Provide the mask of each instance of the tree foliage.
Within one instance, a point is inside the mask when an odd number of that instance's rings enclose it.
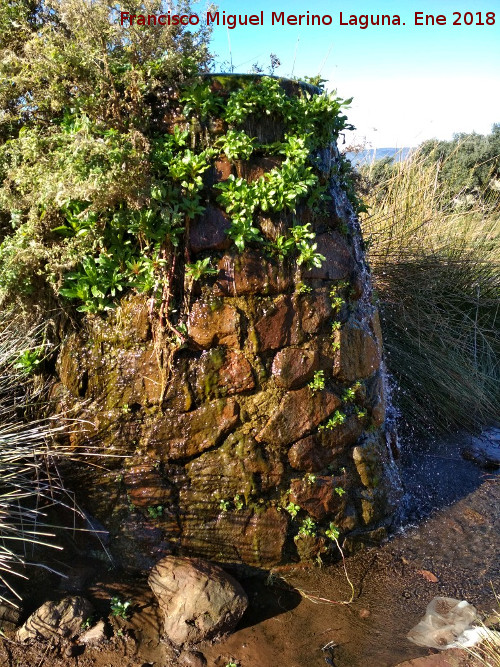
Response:
[[[151,148],[163,119],[177,109],[179,102],[173,88],[208,68],[210,61],[208,46],[209,32],[206,27],[194,32],[181,25],[120,26],[116,5],[105,0],[0,0],[0,243],[0,262],[3,266],[0,291],[8,292],[13,285],[20,291],[37,291],[36,276],[43,272],[54,277],[74,267],[86,251],[94,247],[104,224],[89,224],[100,215],[109,216],[119,206],[138,211],[150,201],[154,185],[151,164]],[[137,3],[125,0],[120,8],[136,14],[189,13],[189,1],[181,0],[174,6],[162,0],[147,0]],[[61,244],[61,233],[67,240]]]
[[[451,141],[426,140],[415,151],[419,160],[423,164],[436,169],[436,179],[435,184],[441,194],[441,205],[447,207],[474,207],[479,203],[485,207],[495,206],[500,190],[500,124],[494,124],[490,134],[486,135],[475,133],[456,133]],[[398,166],[392,157],[384,157],[373,164],[361,167],[361,175],[365,178],[363,194],[366,195],[370,187],[375,188],[380,197],[390,183],[399,176]]]
[[[491,191],[500,189],[500,124],[494,124],[490,134],[484,135],[473,133],[456,133],[452,141],[442,141],[430,140],[423,143],[420,147],[421,154],[425,156],[429,164],[438,162],[440,166],[439,175],[439,182],[449,193],[487,196]]]

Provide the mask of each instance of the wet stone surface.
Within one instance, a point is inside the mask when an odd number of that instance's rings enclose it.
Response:
[[[189,221],[189,247],[178,255],[169,295],[163,295],[173,327],[162,330],[151,297],[135,295],[126,298],[104,317],[85,315],[78,332],[64,340],[56,366],[60,381],[53,393],[61,410],[71,409],[85,426],[69,434],[73,447],[96,446],[119,454],[107,472],[97,470],[79,477],[78,500],[106,527],[115,561],[126,568],[144,567],[167,553],[196,555],[255,568],[332,555],[324,543],[330,523],[337,522],[344,533],[358,539],[363,532],[370,541],[384,533],[397,504],[401,486],[393,456],[398,446],[388,447],[380,326],[376,310],[370,303],[369,273],[363,259],[359,225],[334,169],[341,158],[334,144],[317,151],[316,164],[329,183],[331,198],[319,212],[304,197],[293,211],[254,210],[253,220],[264,242],[248,242],[240,250],[228,234],[232,212],[223,212],[215,185],[233,176],[254,183],[282,165],[282,155],[263,156],[260,148],[247,160],[229,160],[222,154],[214,156],[203,177],[203,212]],[[310,241],[326,259],[320,268],[298,263],[297,248],[280,254],[279,244],[297,224],[316,236]],[[273,112],[262,117],[250,114],[242,125],[258,142],[282,139],[284,125]],[[195,280],[182,264],[208,261],[213,271]],[[307,521],[317,522],[316,539],[296,541],[300,526]],[[211,118],[203,130],[217,138],[226,127],[221,119]],[[301,513],[295,522],[286,511],[292,489]],[[165,118],[166,131],[172,131],[183,119]],[[339,496],[333,484],[342,475],[345,496]],[[289,94],[299,94],[298,84],[283,83]],[[216,79],[212,84],[226,97],[229,91]],[[315,486],[305,483],[307,474],[319,477]],[[346,392],[355,384],[355,396],[346,398]]]

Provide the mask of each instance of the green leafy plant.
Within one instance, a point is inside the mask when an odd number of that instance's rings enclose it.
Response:
[[[344,423],[346,418],[346,415],[338,410],[336,410],[332,416],[328,420],[326,423],[319,426],[317,429],[321,431],[326,430],[331,430]]]
[[[221,499],[219,503],[219,508],[224,512],[230,511],[229,510],[231,505],[230,501],[229,501],[225,499]]]
[[[315,372],[312,380],[307,384],[313,393],[325,389],[325,379],[323,369]]]
[[[310,485],[314,484],[316,482],[317,476],[312,473],[307,473],[304,478],[305,482]]]
[[[82,260],[81,271],[76,271],[68,274],[65,281],[66,287],[60,289],[59,293],[67,298],[78,299],[84,303],[76,309],[83,312],[97,312],[110,309],[114,307],[113,299],[118,293],[123,291],[129,284],[128,278],[114,256],[102,254],[97,257],[86,257]]]
[[[233,500],[236,511],[239,511],[243,509],[245,504],[243,499],[238,495],[236,495]]]
[[[341,497],[347,492],[341,487],[335,487],[334,491]]]
[[[151,506],[147,508],[147,510],[149,517],[153,519],[157,519],[162,517],[164,512],[164,507],[160,505],[156,506]]]
[[[26,375],[30,375],[36,371],[38,367],[42,362],[45,356],[45,350],[44,346],[39,346],[32,349],[23,350],[17,357],[14,363],[14,368]]]
[[[132,604],[130,600],[123,600],[117,596],[113,596],[110,601],[110,606],[111,612],[114,617],[119,617],[126,620],[129,618],[131,611],[131,606]]]
[[[248,136],[244,131],[233,130],[229,130],[221,139],[221,147],[227,158],[231,160],[238,159],[247,160],[252,154],[254,150],[255,139]]]
[[[202,260],[198,260],[194,263],[190,264],[186,264],[186,273],[188,277],[195,281],[199,280],[206,276],[213,275],[217,275],[218,271],[211,266],[211,258],[207,257]]]
[[[342,400],[347,403],[352,402],[356,399],[357,393],[361,387],[361,383],[358,381],[344,391],[342,395]]]
[[[302,522],[299,528],[298,537],[309,536],[315,537],[317,533],[317,527],[315,522],[308,515]]]
[[[325,535],[332,540],[338,540],[338,539],[340,535],[340,531],[338,527],[333,523],[330,523],[329,528],[325,531]]]
[[[362,409],[357,406],[355,406],[355,413],[357,418],[360,419],[360,420],[365,418],[367,414],[366,410],[364,409]]]
[[[299,281],[296,285],[295,289],[296,289],[297,294],[304,294],[312,292],[312,288],[304,283]]]
[[[352,582],[348,575],[344,553],[339,541],[340,533],[340,529],[332,521],[329,525],[328,529],[325,530],[325,535],[334,542],[341,555],[343,567],[346,579],[349,585],[351,592],[350,598],[347,600],[341,601],[340,604],[350,605],[354,599],[355,594],[355,590]]]
[[[295,518],[301,509],[299,505],[292,503],[294,502],[289,502],[285,509],[292,517],[293,518]]]
[[[342,297],[338,296],[333,296],[331,299],[332,310],[336,311],[340,310],[345,303],[345,301]]]
[[[283,235],[278,235],[274,241],[269,242],[269,246],[271,253],[277,255],[281,259],[282,259],[291,253],[295,247],[294,239],[288,238]]]
[[[81,630],[84,631],[88,630],[91,626],[91,621],[90,617],[86,619],[81,623]]]

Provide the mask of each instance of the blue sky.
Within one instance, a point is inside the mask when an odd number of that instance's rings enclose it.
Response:
[[[236,72],[248,72],[255,61],[267,68],[271,51],[279,57],[282,65],[275,73],[285,76],[321,75],[328,80],[327,89],[336,89],[341,97],[355,97],[347,116],[357,129],[353,136],[346,137],[349,143],[366,142],[373,147],[418,145],[423,140],[434,137],[446,139],[459,131],[487,133],[494,122],[500,122],[500,0],[452,0],[398,2],[391,0],[348,2],[344,0],[276,0],[247,3],[235,0],[219,0],[218,7],[220,14],[254,14],[264,10],[264,26],[239,26],[232,30],[222,26],[214,28],[212,46],[219,64],[232,60]],[[271,26],[271,13],[304,14],[308,11],[315,14],[329,14],[334,18],[331,26]],[[370,26],[363,30],[356,26],[339,26],[340,11],[345,22],[351,14],[398,14],[406,25]],[[447,25],[414,26],[414,14],[418,11],[447,17]],[[477,25],[479,11],[482,21],[486,22],[486,12],[495,12],[495,25]],[[451,25],[459,17],[453,12],[460,12],[462,26]],[[464,15],[467,11],[466,21],[474,20],[472,25],[464,25]],[[204,16],[199,5],[195,11]]]

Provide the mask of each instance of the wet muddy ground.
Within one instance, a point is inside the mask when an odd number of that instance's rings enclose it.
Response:
[[[464,441],[450,439],[403,452],[403,463],[407,485],[407,502],[401,505],[402,514],[411,523],[381,547],[356,554],[347,560],[347,570],[355,588],[354,600],[351,605],[338,604],[351,596],[342,565],[295,569],[281,568],[266,580],[254,578],[241,581],[250,597],[250,605],[236,633],[217,644],[199,646],[210,667],[224,667],[232,663],[242,667],[392,667],[403,661],[435,653],[433,649],[421,648],[406,640],[406,634],[421,618],[429,601],[437,595],[466,599],[486,615],[496,607],[492,588],[500,589],[498,564],[500,487],[498,478],[461,458],[459,450]],[[183,664],[169,646],[160,640],[160,623],[153,597],[143,580],[118,580],[114,572],[101,572],[86,593],[104,616],[109,612],[109,597],[116,595],[134,602],[134,613],[129,622],[114,618],[114,635],[99,647],[89,648],[75,658],[64,654],[65,649],[45,644],[21,647],[5,639],[0,647],[0,665],[12,667],[74,666],[79,667],[176,667]]]

